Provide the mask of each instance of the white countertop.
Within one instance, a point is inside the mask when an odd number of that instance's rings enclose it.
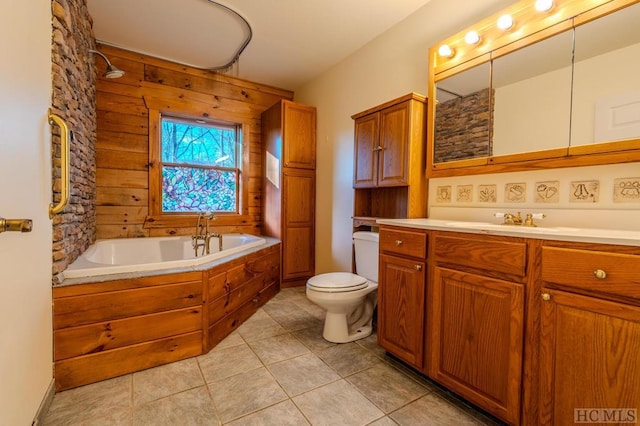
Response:
[[[495,223],[433,219],[378,219],[377,224],[423,229],[505,236],[531,238],[560,241],[581,242],[635,246],[640,247],[640,231],[628,230],[587,228],[557,227],[529,227],[518,225],[504,225]]]

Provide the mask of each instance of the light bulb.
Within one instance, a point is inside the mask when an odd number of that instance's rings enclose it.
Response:
[[[503,15],[498,19],[497,24],[498,28],[502,30],[507,30],[513,27],[514,21],[513,23],[513,19],[511,15],[507,14]]]
[[[438,52],[439,56],[444,57],[451,58],[454,54],[454,50],[449,46],[445,44],[439,47]]]
[[[466,43],[471,45],[479,43],[480,39],[480,38],[479,34],[475,31],[469,31],[465,36],[465,41]]]
[[[553,0],[536,0],[535,5],[536,10],[540,12],[545,12],[550,10],[553,6]]]

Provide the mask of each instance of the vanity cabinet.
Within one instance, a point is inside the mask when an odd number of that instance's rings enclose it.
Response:
[[[373,217],[401,218],[426,216],[426,204],[427,186],[424,156],[426,152],[426,98],[412,93],[354,115],[354,178],[353,185],[355,189],[354,225],[374,225]]]
[[[427,341],[431,343],[431,351],[427,355],[428,374],[435,380],[488,412],[509,423],[518,423],[520,415],[520,396],[522,388],[522,374],[524,331],[524,282],[526,278],[527,242],[511,239],[450,233],[432,232],[432,248],[433,276],[427,308],[430,313]]]
[[[262,132],[265,145],[265,154],[263,189],[263,234],[282,240],[282,283],[283,287],[302,285],[315,274],[315,180],[316,136],[316,108],[286,100],[281,100],[262,113]]]
[[[423,231],[410,231],[382,226],[380,230],[380,252],[378,302],[378,344],[394,355],[417,369],[421,370],[423,365],[426,283],[426,263],[427,233]]]
[[[540,325],[540,424],[574,424],[575,415],[585,418],[587,410],[605,409],[610,411],[589,412],[590,416],[597,416],[598,423],[603,423],[605,414],[616,420],[634,420],[628,409],[640,409],[640,250],[615,246],[547,243],[541,247],[541,269],[542,291],[540,297],[541,310]]]

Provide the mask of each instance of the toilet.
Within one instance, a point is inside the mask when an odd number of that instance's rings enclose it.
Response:
[[[372,317],[377,302],[379,241],[379,234],[374,232],[355,232],[353,236],[356,270],[358,275],[346,272],[336,272],[317,275],[309,279],[306,285],[306,292],[307,298],[327,311],[324,324],[323,338],[328,341],[336,343],[342,343],[351,342],[369,336],[372,332]]]

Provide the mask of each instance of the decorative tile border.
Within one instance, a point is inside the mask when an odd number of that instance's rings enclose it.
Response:
[[[452,200],[452,187],[450,186],[438,186],[436,192],[436,202],[439,203],[450,203]]]
[[[615,203],[636,202],[640,202],[640,176],[635,178],[619,178],[614,180],[614,185],[613,200]]]
[[[473,185],[458,185],[456,188],[456,201],[458,202],[462,202],[466,203],[474,201],[473,200]]]
[[[484,203],[497,203],[497,185],[493,184],[488,185],[478,185],[478,198],[479,202]]]
[[[504,201],[508,203],[526,203],[526,183],[507,183],[505,186]]]
[[[572,181],[570,184],[570,188],[569,201],[579,203],[597,203],[599,200],[599,193],[600,185],[599,181],[595,180],[590,180],[586,181]]]
[[[551,181],[535,182],[535,189],[534,202],[539,203],[559,203],[560,182],[556,180],[557,181]]]

